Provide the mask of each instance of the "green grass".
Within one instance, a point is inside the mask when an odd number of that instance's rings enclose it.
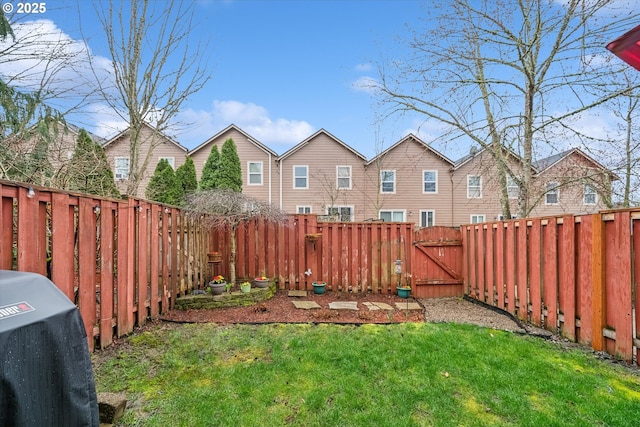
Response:
[[[640,412],[640,377],[626,370],[598,360],[579,350],[565,350],[541,339],[467,325],[435,324],[366,325],[362,326],[303,325],[222,326],[211,324],[159,328],[132,336],[125,345],[94,358],[96,381],[99,391],[126,392],[130,407],[119,425],[136,426],[463,426],[637,426]]]

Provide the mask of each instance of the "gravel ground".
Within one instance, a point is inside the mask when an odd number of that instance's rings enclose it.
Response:
[[[421,299],[420,302],[425,308],[425,321],[430,322],[444,322],[467,323],[491,328],[525,333],[526,331],[522,328],[509,316],[481,306],[481,305],[456,297],[448,298],[426,299]]]

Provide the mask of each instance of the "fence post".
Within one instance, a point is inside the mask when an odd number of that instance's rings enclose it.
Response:
[[[605,247],[604,248],[605,241],[603,237],[604,233],[604,222],[600,213],[592,214],[592,246],[591,250],[592,260],[592,286],[593,291],[592,300],[592,348],[597,351],[602,351],[604,347],[603,329],[605,325],[605,271],[604,267]]]

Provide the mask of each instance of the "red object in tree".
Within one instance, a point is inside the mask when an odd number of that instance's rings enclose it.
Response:
[[[608,44],[606,48],[631,66],[640,71],[640,26],[638,26]]]

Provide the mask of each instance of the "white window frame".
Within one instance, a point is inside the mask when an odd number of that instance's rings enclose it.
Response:
[[[426,210],[420,210],[420,220],[419,218],[420,224],[419,222],[420,227],[428,227],[435,226],[436,222],[435,217],[435,210],[432,210],[428,209]],[[431,222],[432,222],[429,226],[428,222],[429,218],[429,214],[431,214]],[[424,223],[423,221],[423,214],[426,214]]]
[[[158,164],[162,159],[166,160],[171,167],[175,172],[175,158],[173,157],[165,157],[163,156],[158,158]]]
[[[352,167],[349,165],[337,165],[336,168],[336,188],[342,190],[348,190],[352,189]],[[348,179],[348,186],[341,186],[340,183],[340,179]],[[340,176],[340,169],[344,169],[348,170],[348,176]]]
[[[307,165],[293,165],[292,171],[293,173],[293,189],[299,190],[304,189],[308,189],[309,187],[309,166]],[[303,176],[297,176],[296,173],[296,168],[302,168],[304,167],[307,173]],[[305,180],[305,185],[304,187],[295,185],[297,184],[297,179],[301,179],[304,178]]]
[[[422,175],[422,190],[423,194],[438,194],[438,171],[436,170],[423,170]],[[426,191],[424,186],[428,183],[427,182],[431,183],[433,182],[435,186],[434,191]],[[426,172],[427,173],[432,173],[436,176],[435,177],[434,181],[427,181],[425,177]]]
[[[509,175],[507,175],[506,179],[507,191],[509,200],[510,199],[517,199],[519,195],[519,187],[513,178]]]
[[[396,192],[396,171],[394,170],[381,170],[380,173],[380,193],[389,194],[395,194]],[[383,175],[390,173],[391,173],[393,177],[393,181],[384,181],[383,179]],[[384,184],[391,182],[394,188],[390,191],[385,191],[384,188]]]
[[[391,221],[388,222],[405,222],[406,216],[406,210],[404,209],[381,209],[378,214],[378,218],[382,220],[382,214],[385,213],[390,213],[391,215]],[[394,220],[394,218],[393,218],[395,214],[400,214],[402,215],[402,219],[398,221]]]
[[[546,183],[545,201],[545,205],[558,205],[560,200],[559,183],[554,181],[555,182],[550,182]],[[549,200],[549,196],[554,195],[555,193],[556,198],[556,202],[550,202]]]
[[[470,199],[482,198],[482,176],[480,175],[467,175],[467,198]],[[478,178],[479,182],[477,186],[475,186],[471,187],[470,182],[471,178]],[[474,191],[477,187],[478,192],[478,196],[475,196],[471,195],[471,190],[473,187]]]
[[[355,210],[353,205],[334,205],[334,206],[326,208],[327,216],[331,216],[332,214],[328,211],[331,209],[337,209],[338,211],[338,221],[341,222],[353,222],[355,217]],[[343,213],[340,211],[345,208],[346,208],[350,210],[350,219],[347,221],[343,220]]]
[[[261,161],[248,161],[247,164],[247,185],[252,186],[262,186],[263,184],[263,162]],[[251,165],[259,165],[260,172],[252,172],[251,169]],[[259,183],[252,183],[251,181],[251,177],[258,175],[259,175]]]
[[[117,180],[127,180],[130,172],[130,156],[119,156],[114,158],[114,178]],[[126,168],[122,166],[118,166],[119,161],[124,161],[122,160],[126,160]],[[120,173],[118,172],[120,169]]]
[[[486,216],[483,214],[471,214],[470,217],[470,223],[473,224],[486,222]]]
[[[297,214],[311,214],[312,212],[312,206],[304,205],[298,205],[297,204],[296,209]]]
[[[592,206],[597,204],[598,200],[598,194],[596,190],[592,185],[586,184],[584,185],[583,196],[583,204],[585,205]],[[587,196],[593,196],[593,202],[587,202]],[[592,191],[587,191],[589,189]]]

